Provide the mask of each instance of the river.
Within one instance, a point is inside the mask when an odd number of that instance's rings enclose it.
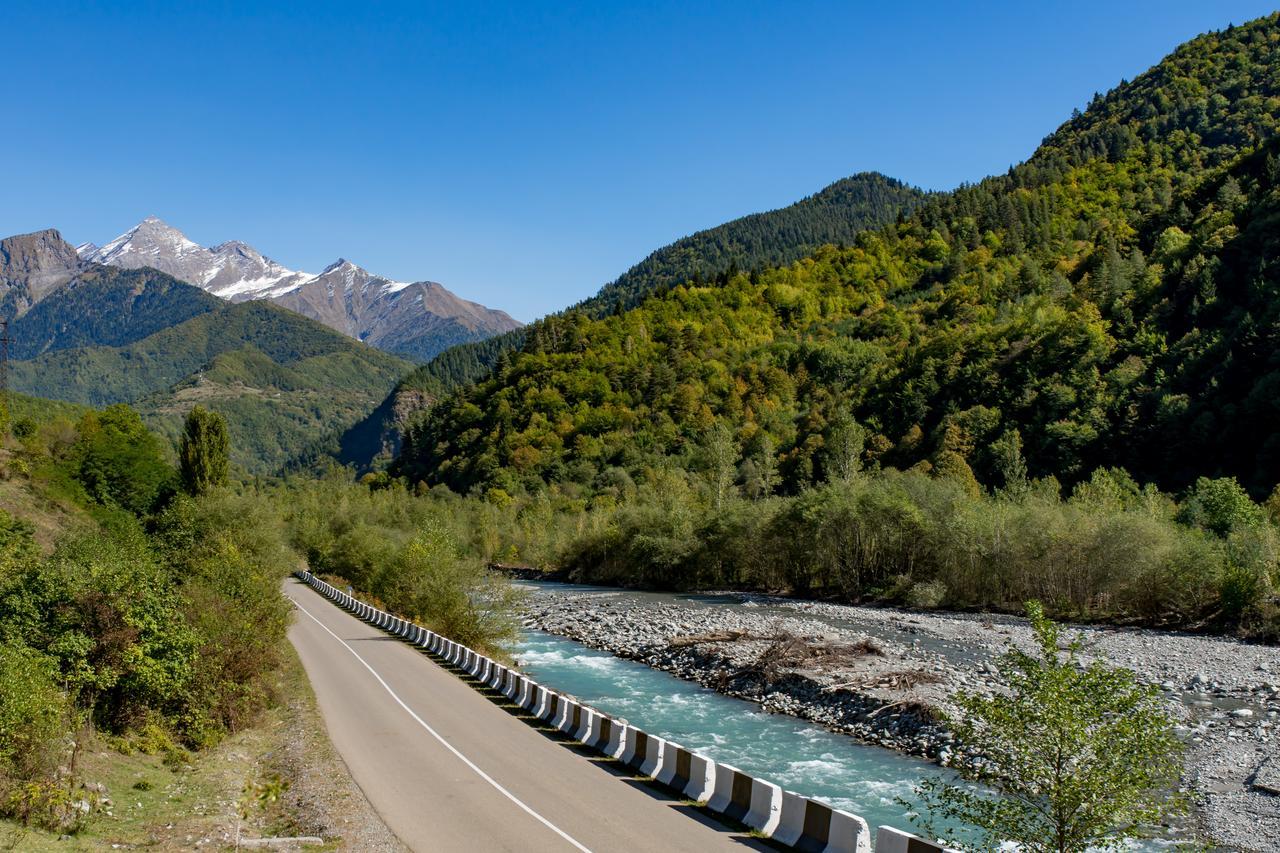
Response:
[[[924,835],[912,819],[910,803],[918,801],[913,790],[922,778],[941,775],[954,779],[956,775],[933,764],[826,730],[799,718],[762,712],[756,704],[724,695],[637,662],[624,659],[559,636],[528,630],[511,651],[523,670],[549,688],[572,695],[602,711],[714,759],[864,818],[872,829],[883,824]],[[699,609],[743,605],[738,597],[640,592],[542,582],[521,582],[535,592],[567,591],[629,597]],[[962,644],[936,641],[908,634],[901,638],[945,659],[967,659],[973,653]],[[1127,844],[1129,850],[1167,850],[1167,840]],[[939,828],[959,828],[958,824],[935,818]],[[765,611],[775,609],[765,600],[756,605]]]
[[[940,768],[878,747],[865,745],[793,717],[763,713],[755,704],[725,696],[641,664],[591,649],[573,641],[540,632],[528,632],[513,651],[523,670],[547,687],[570,694],[592,706],[661,737],[668,738],[709,757],[865,818],[872,828],[882,823],[913,831],[908,811],[896,798],[913,799],[913,785],[923,776],[939,774]]]

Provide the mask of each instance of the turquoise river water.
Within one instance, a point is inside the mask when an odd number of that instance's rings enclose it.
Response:
[[[883,823],[909,831],[914,829],[907,810],[896,798],[913,800],[913,786],[924,776],[939,774],[940,768],[879,747],[866,745],[789,716],[763,713],[755,704],[729,697],[633,661],[628,661],[563,638],[539,632],[528,632],[513,651],[523,670],[549,688],[568,693],[606,713],[714,759],[865,818],[872,828]]]

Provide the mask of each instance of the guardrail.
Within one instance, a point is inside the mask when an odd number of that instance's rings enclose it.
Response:
[[[579,742],[638,771],[680,795],[705,804],[711,810],[750,827],[773,841],[802,850],[829,853],[872,853],[871,831],[863,818],[788,791],[731,766],[711,760],[666,739],[659,738],[543,686],[528,677],[429,630],[374,608],[308,573],[299,570],[295,575],[343,609],[475,677],[480,683],[506,696],[518,707]],[[942,846],[887,826],[880,826],[875,841],[875,853],[952,853]]]

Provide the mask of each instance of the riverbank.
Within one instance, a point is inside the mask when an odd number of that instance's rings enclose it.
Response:
[[[994,673],[993,661],[1011,642],[1030,649],[1032,633],[1024,620],[836,605],[750,595],[675,596],[539,583],[528,603],[527,624],[759,704],[767,711],[794,715],[859,739],[950,765],[960,759],[939,716],[949,710],[948,695],[956,689],[989,689]],[[1195,798],[1197,822],[1204,834],[1232,850],[1276,850],[1280,831],[1280,797],[1254,785],[1260,767],[1280,765],[1275,732],[1280,722],[1280,656],[1275,648],[1246,645],[1228,639],[1088,626],[1080,629],[1090,650],[1115,665],[1132,668],[1143,680],[1160,685],[1189,742],[1184,782]]]

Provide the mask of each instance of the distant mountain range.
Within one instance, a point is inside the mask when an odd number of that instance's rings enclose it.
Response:
[[[521,324],[502,311],[464,300],[434,281],[402,282],[375,275],[343,258],[316,274],[288,269],[242,241],[227,241],[209,249],[187,238],[182,232],[153,216],[101,247],[87,242],[74,250],[81,260],[127,269],[153,268],[229,301],[268,300],[320,322],[335,330],[389,352],[423,362],[454,345],[479,340],[520,328]]]
[[[230,303],[151,267],[119,268],[84,259],[54,229],[0,239],[0,315],[8,319],[11,344],[10,385],[15,390],[45,398],[97,406],[126,402],[138,409],[153,428],[175,437],[186,412],[198,402],[225,415],[231,431],[233,459],[251,473],[271,473],[312,445],[318,436],[344,429],[368,413],[411,363],[363,344],[284,307],[260,300]],[[200,255],[187,249],[188,260]]]

